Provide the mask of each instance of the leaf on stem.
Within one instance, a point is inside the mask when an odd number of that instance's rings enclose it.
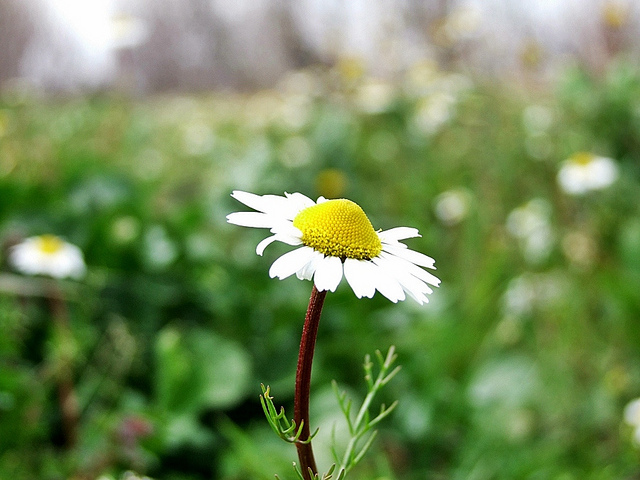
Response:
[[[381,388],[387,384],[400,370],[399,366],[391,369],[397,357],[394,346],[391,346],[385,357],[378,349],[375,353],[380,369],[377,375],[374,375],[373,369],[374,365],[370,355],[366,355],[363,365],[368,392],[354,420],[351,417],[352,400],[346,397],[346,392],[340,392],[337,383],[333,381],[332,386],[342,412],[346,420],[349,429],[350,439],[342,460],[338,480],[343,479],[352,468],[359,463],[370,448],[377,435],[377,430],[373,430],[370,435],[366,436],[369,431],[396,408],[398,401],[394,401],[388,408],[382,403],[379,413],[375,417],[371,418],[370,408],[375,396]],[[334,445],[333,450],[334,458],[338,459]],[[360,446],[361,441],[365,442]]]
[[[279,413],[273,402],[273,398],[270,394],[270,387],[261,383],[262,394],[260,397],[262,407],[268,422],[272,429],[280,438],[289,443],[299,443],[308,444],[315,437],[319,430],[317,429],[305,440],[300,440],[304,424],[303,420],[298,427],[295,421],[287,418],[285,412],[284,407],[280,407]]]

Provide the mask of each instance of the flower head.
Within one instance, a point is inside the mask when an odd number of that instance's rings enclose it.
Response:
[[[275,241],[298,247],[276,259],[269,271],[270,277],[287,278],[295,273],[299,279],[313,280],[319,291],[334,291],[344,276],[358,298],[365,297],[371,298],[376,290],[393,302],[406,299],[406,293],[421,304],[428,302],[427,294],[433,293],[429,285],[438,286],[441,281],[421,267],[435,269],[434,259],[406,247],[400,240],[421,236],[416,228],[399,227],[384,231],[376,231],[362,209],[354,202],[344,199],[328,200],[321,196],[316,202],[299,193],[288,194],[284,196],[268,195],[261,196],[247,192],[233,191],[232,197],[257,211],[232,213],[227,216],[228,222],[236,225],[259,228],[269,228],[272,234],[257,245],[256,252],[261,256],[267,246]]]
[[[22,273],[30,275],[44,275],[56,278],[80,278],[86,273],[86,267],[82,252],[78,247],[64,241],[58,237],[50,234],[28,238],[11,248],[9,254],[9,261],[15,269]]]
[[[445,191],[437,196],[435,200],[435,206],[434,208],[436,215],[445,225],[452,226],[459,224],[468,215],[470,208],[471,200],[469,192],[461,188],[458,188]]]
[[[536,198],[517,208],[510,212],[507,218],[506,225],[508,231],[511,235],[519,240],[521,250],[528,263],[535,264],[540,263],[547,259],[554,245],[555,238],[550,219],[552,211],[552,207],[546,199]]]
[[[623,414],[625,422],[633,428],[633,437],[635,442],[640,445],[640,398],[636,398],[628,403],[625,407]]]
[[[558,173],[557,180],[563,190],[567,193],[573,195],[582,195],[592,190],[600,190],[609,186],[617,180],[619,174],[617,164],[613,159],[599,156],[586,152],[578,152],[565,161],[562,165]]]

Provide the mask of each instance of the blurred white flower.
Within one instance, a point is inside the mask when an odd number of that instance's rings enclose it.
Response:
[[[573,155],[564,161],[558,173],[557,180],[562,189],[567,193],[573,195],[582,195],[592,190],[600,190],[609,186],[615,182],[619,175],[617,163],[612,158],[597,156],[588,152],[578,152]]]
[[[540,105],[530,105],[525,108],[522,115],[522,122],[526,133],[525,144],[527,152],[532,158],[540,160],[548,158],[552,154],[553,146],[549,137],[549,133],[554,124],[554,113],[552,109],[548,107]]]
[[[111,44],[114,49],[122,49],[135,47],[145,42],[148,37],[149,30],[145,22],[141,19],[125,14],[116,15],[111,18]]]
[[[446,225],[452,226],[457,224],[466,218],[470,208],[471,198],[470,193],[464,189],[461,188],[448,190],[438,195],[435,200],[435,205],[434,209],[437,217]]]
[[[524,406],[534,398],[539,391],[541,381],[538,369],[535,363],[527,357],[514,355],[497,360],[490,360],[476,369],[468,387],[468,396],[471,404],[477,408],[489,407],[493,405],[502,407],[507,411]]]
[[[473,80],[469,77],[465,75],[457,73],[452,73],[443,77],[440,83],[443,90],[455,95],[459,98],[464,94],[469,92],[474,86]]]
[[[533,134],[545,133],[553,126],[554,120],[554,113],[552,109],[548,107],[540,105],[530,105],[524,109],[522,118],[523,124],[528,133]]]
[[[244,106],[244,115],[245,126],[254,131],[259,131],[263,130],[277,118],[281,110],[283,100],[277,92],[268,90],[249,96],[246,100]]]
[[[148,266],[155,269],[164,269],[173,263],[177,258],[179,254],[178,248],[168,234],[164,227],[160,225],[154,225],[145,232],[144,241],[145,247],[144,251],[145,255],[145,259]]]
[[[125,471],[117,480],[154,480],[150,478],[152,477],[143,476],[131,471]],[[110,474],[103,474],[95,480],[116,480],[116,477]]]
[[[446,18],[443,26],[446,37],[452,42],[474,39],[478,34],[479,30],[483,20],[479,9],[469,6],[455,8]]]
[[[391,84],[384,82],[370,79],[363,83],[357,91],[356,102],[362,112],[373,114],[383,112],[387,110],[395,98],[395,92],[394,88]]]
[[[428,61],[415,63],[409,70],[403,87],[407,95],[414,97],[418,99],[437,93],[447,93],[455,97],[459,97],[473,88],[473,81],[468,77],[464,75],[455,73],[445,74],[440,71],[436,62]]]
[[[547,200],[540,198],[532,200],[521,206],[513,210],[507,217],[506,226],[510,234],[519,240],[522,251],[526,261],[533,264],[538,263],[546,259],[551,251],[555,238],[550,222],[551,206]]]
[[[438,65],[435,61],[420,61],[412,65],[407,72],[404,88],[409,95],[419,96],[432,89],[432,86],[437,79],[441,76]]]
[[[444,92],[437,92],[432,95],[426,97],[419,102],[413,119],[413,125],[420,131],[426,134],[434,134],[455,115],[456,99],[454,95]]]
[[[503,296],[503,305],[505,313],[516,316],[520,316],[530,314],[534,308],[536,297],[535,285],[530,276],[523,275],[515,278],[510,281],[508,287]]]
[[[634,429],[634,433],[633,437],[635,442],[640,446],[640,398],[636,398],[627,404],[624,410],[623,414],[625,422],[630,425]]]
[[[310,70],[298,70],[287,73],[279,82],[277,89],[286,95],[312,97],[322,93],[322,86],[320,77]]]
[[[301,130],[310,122],[312,110],[312,97],[308,95],[298,94],[285,96],[279,110],[279,120],[286,129],[293,132]]]
[[[9,252],[9,261],[16,270],[26,275],[44,275],[56,278],[80,278],[87,272],[82,252],[78,247],[66,242],[54,235],[47,234],[45,235],[31,237],[12,247]]]
[[[557,305],[567,291],[567,282],[563,275],[557,272],[551,272],[547,273],[526,273],[512,279],[509,283],[506,291],[503,296],[503,311],[506,316],[510,316],[518,318],[532,313],[537,309],[551,308]]]
[[[127,471],[121,475],[121,480],[152,480],[151,477],[150,477],[143,475],[138,474],[132,471]]]

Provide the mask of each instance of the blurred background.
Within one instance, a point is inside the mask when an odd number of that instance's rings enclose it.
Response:
[[[406,241],[410,248],[434,257],[442,283],[424,307],[410,300],[394,305],[381,296],[358,300],[345,282],[326,299],[314,363],[311,419],[322,431],[313,443],[321,470],[329,467],[332,425],[343,428],[330,382],[334,378],[358,404],[365,394],[363,356],[396,345],[402,370],[381,395],[380,402],[401,401],[382,427],[371,452],[352,474],[353,479],[640,479],[640,416],[632,401],[640,395],[640,6],[634,0],[423,0],[338,1],[214,0],[152,1],[0,0],[0,465],[1,479],[274,479],[292,479],[295,450],[272,434],[259,405],[260,382],[271,385],[275,400],[292,414],[293,383],[302,324],[311,282],[269,280],[268,266],[288,248],[274,244],[259,258],[254,247],[268,233],[227,225],[225,215],[245,208],[228,196],[235,189],[270,195],[299,191],[309,196],[346,197],[363,206],[375,228],[418,227],[423,237]],[[11,257],[16,245],[35,235],[54,235],[80,248],[87,269],[73,276],[22,268]],[[59,245],[48,238],[42,253],[51,254]]]

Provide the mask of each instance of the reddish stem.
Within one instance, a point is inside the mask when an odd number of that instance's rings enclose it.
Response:
[[[294,419],[297,425],[303,425],[300,439],[304,441],[310,437],[309,418],[309,399],[312,364],[319,322],[324,301],[327,291],[318,291],[314,284],[312,290],[303,328],[296,375],[294,406]],[[310,442],[306,443],[296,443],[298,455],[303,476],[305,480],[312,480],[309,469],[315,474],[318,472]]]

